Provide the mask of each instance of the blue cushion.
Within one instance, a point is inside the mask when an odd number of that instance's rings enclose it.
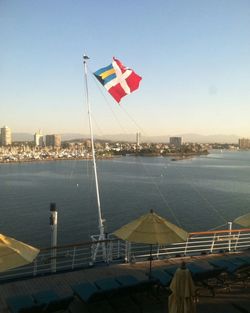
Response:
[[[98,288],[102,291],[111,291],[119,289],[120,287],[119,283],[113,278],[109,277],[111,278],[106,278],[97,280],[94,282],[97,287]]]
[[[47,304],[53,301],[55,301],[59,299],[59,297],[55,291],[53,290],[45,290],[32,295],[36,302],[39,303],[43,304]]]
[[[83,301],[86,302],[90,301],[92,297],[100,292],[96,286],[88,282],[84,283],[82,283],[72,286],[72,289],[77,296]]]
[[[134,276],[130,275],[123,275],[115,277],[116,281],[123,287],[127,287],[134,286],[138,284],[139,284],[139,280]]]
[[[236,265],[240,268],[248,265],[247,261],[238,257],[229,257],[224,259],[234,264],[235,265]]]
[[[211,260],[208,262],[217,267],[224,268],[226,272],[231,273],[235,272],[239,267],[239,266],[230,262],[225,260],[226,259],[218,259],[214,260]]]
[[[195,263],[187,263],[186,266],[190,271],[192,275],[195,275],[209,271],[205,268],[200,266]]]
[[[27,308],[31,308],[36,305],[35,304],[35,303],[32,297],[33,296],[27,295],[22,295],[20,296],[13,297],[6,299],[6,303],[7,302],[9,308],[12,313],[17,313],[22,309]]]
[[[165,269],[164,267],[164,271],[168,273],[173,276],[175,273],[177,269],[178,267],[179,269],[179,265],[169,265],[171,266],[167,266]]]
[[[59,311],[66,310],[72,301],[73,300],[73,296],[68,296],[66,297],[60,297],[57,299],[52,301],[46,305],[45,310],[46,313],[52,313]]]
[[[164,271],[159,269],[153,269],[151,273],[151,277],[161,284],[163,286],[169,286],[170,283],[172,279],[172,275],[171,275]]]

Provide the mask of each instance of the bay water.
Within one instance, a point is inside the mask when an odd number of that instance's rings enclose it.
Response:
[[[250,211],[250,151],[228,151],[210,151],[209,155],[174,162],[171,158],[155,157],[141,157],[127,156],[106,160],[98,160],[97,165],[99,177],[100,193],[102,212],[105,219],[105,232],[112,232],[118,228],[152,209],[158,214],[189,231],[197,231],[213,229],[223,226],[227,227],[227,222],[232,221],[237,217]],[[76,243],[89,240],[91,235],[98,234],[98,213],[92,162],[88,160],[70,160],[66,161],[55,161],[24,163],[0,164],[0,233],[7,235],[41,248],[50,246],[49,206],[51,202],[56,202],[58,210],[58,244],[65,244]]]

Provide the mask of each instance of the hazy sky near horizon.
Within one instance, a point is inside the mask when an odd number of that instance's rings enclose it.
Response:
[[[188,133],[211,134],[235,134],[241,136],[250,136],[250,0],[158,0],[94,1],[76,0],[72,1],[60,0],[0,0],[0,126],[7,125],[15,132],[25,132],[34,133],[40,128],[44,134],[53,133],[89,133],[86,102],[84,92],[84,82],[82,56],[84,52],[90,56],[89,70],[93,72],[100,68],[110,64],[113,56],[121,60],[125,65],[134,69],[142,78],[140,89],[122,99],[120,107],[101,85],[89,76],[89,90],[94,120],[94,130],[96,134],[132,133],[139,130],[146,135],[169,135]]]

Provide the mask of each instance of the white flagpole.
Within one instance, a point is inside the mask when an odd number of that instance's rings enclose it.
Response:
[[[104,221],[102,217],[102,214],[100,202],[99,188],[97,172],[96,164],[95,151],[94,143],[93,130],[92,123],[91,110],[89,98],[88,89],[87,70],[87,60],[90,58],[86,55],[84,55],[83,58],[84,67],[85,79],[85,86],[86,98],[88,109],[88,113],[90,130],[91,138],[92,154],[94,171],[95,181],[96,191],[98,210],[99,230],[100,231],[99,236],[99,240],[104,240],[105,238],[104,225],[103,223]]]

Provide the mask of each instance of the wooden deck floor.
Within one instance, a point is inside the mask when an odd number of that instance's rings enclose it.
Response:
[[[75,271],[51,275],[29,279],[5,283],[0,284],[0,313],[9,313],[9,312],[6,302],[6,298],[26,294],[32,294],[43,290],[54,289],[59,295],[64,296],[72,294],[71,285],[86,281],[93,282],[98,279],[101,278],[126,274],[131,274],[142,280],[146,279],[149,268],[149,262],[139,262],[141,263],[130,264],[108,265],[102,265],[91,268]],[[210,255],[204,256],[170,259],[168,260],[159,260],[153,261],[153,267],[156,268],[165,267],[170,264],[175,264],[179,263],[183,260],[187,261],[187,262],[199,260],[206,260],[209,258],[215,258],[215,255]],[[242,286],[238,286],[235,290],[234,298],[237,299],[244,294],[244,301],[249,307],[249,313],[250,311],[250,288],[245,288]],[[167,312],[167,293],[158,309],[155,307],[154,312]],[[202,307],[202,303],[216,303],[217,295],[213,300],[205,295],[203,301],[201,298],[198,306]],[[229,297],[222,297],[222,301],[231,301],[233,297],[227,296]],[[83,309],[76,309],[76,312],[83,312]],[[200,312],[208,312],[202,309]],[[219,310],[213,311],[219,313]],[[73,304],[77,307],[77,303]],[[239,311],[231,311],[234,312],[241,312]]]

